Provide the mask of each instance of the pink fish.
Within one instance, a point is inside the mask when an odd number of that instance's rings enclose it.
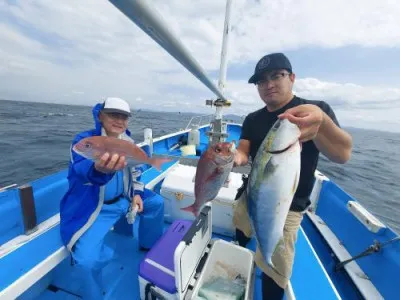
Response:
[[[165,158],[149,158],[145,152],[139,147],[133,143],[128,141],[111,137],[101,136],[93,136],[80,140],[78,143],[74,145],[73,150],[82,156],[88,159],[95,160],[101,157],[104,153],[108,152],[112,156],[113,154],[117,154],[121,156],[125,156],[126,161],[129,165],[148,164],[153,166],[159,170],[161,169],[161,165],[172,160]]]
[[[218,143],[211,146],[202,155],[199,160],[196,171],[195,180],[195,202],[191,205],[181,209],[184,211],[190,212],[197,216],[201,208],[206,202],[211,201],[216,197],[220,189],[227,180],[230,173],[233,167],[235,151],[235,144],[234,141],[232,143],[226,142]]]

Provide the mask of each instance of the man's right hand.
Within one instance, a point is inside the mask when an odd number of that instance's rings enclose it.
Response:
[[[234,158],[234,160],[233,167],[237,167],[241,165],[240,153],[239,155],[238,151],[236,151]]]
[[[250,141],[241,139],[239,142],[239,145],[236,151],[234,159],[234,163],[233,165],[234,167],[246,165],[248,163],[248,159],[250,150]]]
[[[123,169],[127,164],[125,160],[125,156],[119,156],[118,154],[114,154],[111,158],[109,154],[110,153],[105,152],[95,163],[95,169],[103,173],[112,173],[119,170]]]

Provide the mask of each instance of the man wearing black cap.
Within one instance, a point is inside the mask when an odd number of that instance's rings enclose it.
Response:
[[[244,120],[239,144],[235,158],[235,166],[248,164],[249,156],[254,160],[258,149],[267,133],[278,118],[286,118],[298,126],[301,132],[300,141],[302,143],[300,180],[287,217],[284,231],[285,249],[274,254],[272,260],[277,270],[273,270],[265,264],[260,251],[257,249],[255,259],[257,265],[263,272],[262,283],[263,299],[282,299],[286,287],[291,276],[294,254],[294,248],[299,228],[305,211],[310,204],[309,196],[312,190],[314,182],[314,173],[317,166],[320,151],[331,161],[342,164],[348,161],[351,155],[352,145],[352,137],[341,128],[331,107],[324,101],[307,100],[294,95],[292,90],[295,79],[291,64],[287,57],[281,53],[272,53],[261,58],[257,64],[254,73],[248,82],[256,85],[261,98],[266,106],[249,114]],[[247,196],[245,187],[247,183],[245,179],[243,188],[238,192],[234,218],[234,223],[236,227],[236,237],[240,245],[246,246],[252,234],[245,200]]]

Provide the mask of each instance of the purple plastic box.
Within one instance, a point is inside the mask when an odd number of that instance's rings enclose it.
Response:
[[[156,243],[147,254],[142,262],[141,262],[139,270],[139,276],[158,287],[167,292],[173,294],[177,292],[177,289],[175,285],[175,277],[167,271],[161,269],[154,265],[154,263],[160,265],[168,270],[175,272],[174,265],[174,253],[176,248],[192,225],[192,221],[182,220],[177,220],[172,223],[167,231]],[[155,262],[152,264],[146,261],[146,259]]]

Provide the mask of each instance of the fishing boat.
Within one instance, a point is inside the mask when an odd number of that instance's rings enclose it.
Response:
[[[126,221],[117,223],[107,236],[106,243],[117,243],[118,260],[110,262],[103,271],[107,299],[144,299],[142,294],[150,291],[150,299],[194,299],[206,269],[212,265],[217,247],[240,248],[234,241],[235,232],[232,223],[232,213],[235,202],[235,196],[244,176],[249,172],[249,167],[233,168],[229,182],[225,185],[203,215],[208,218],[196,232],[199,219],[180,209],[188,205],[194,198],[193,180],[198,160],[210,144],[220,141],[239,141],[241,129],[241,122],[227,122],[222,114],[225,107],[232,105],[223,94],[226,69],[226,55],[231,1],[227,0],[221,59],[219,87],[215,86],[200,66],[170,29],[150,3],[143,0],[109,0],[112,4],[144,31],[216,95],[215,99],[204,101],[215,111],[210,122],[203,123],[204,116],[193,118],[185,129],[158,137],[153,137],[151,128],[145,128],[143,140],[139,145],[149,156],[167,156],[173,159],[158,170],[148,165],[141,178],[149,190],[163,197],[165,206],[165,231],[177,220],[190,221],[194,230],[191,234],[191,240],[205,230],[209,235],[202,249],[189,261],[176,254],[181,244],[175,250],[174,270],[165,270],[181,292],[170,298],[160,295],[154,286],[144,292],[143,279],[138,272],[147,252],[138,250],[137,235],[137,222],[129,226]],[[311,196],[311,206],[305,213],[297,238],[293,273],[285,293],[285,299],[398,299],[398,288],[400,284],[400,237],[390,228],[373,215],[356,199],[320,172],[316,170],[314,187]],[[80,299],[81,285],[71,264],[69,253],[61,240],[59,230],[59,204],[68,187],[67,170],[62,170],[28,183],[11,185],[0,190],[0,243],[0,299]],[[248,260],[247,270],[252,273],[247,277],[249,289],[246,293],[248,299],[262,299],[260,272],[252,260],[255,249],[254,238],[248,246],[248,250],[238,262]],[[195,242],[189,242],[181,247],[194,247]],[[223,254],[230,257],[228,251]]]

